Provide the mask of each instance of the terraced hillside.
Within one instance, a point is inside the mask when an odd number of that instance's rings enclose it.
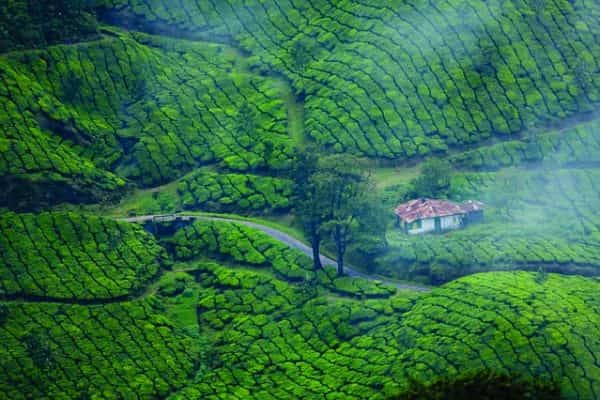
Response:
[[[543,125],[571,116],[594,111],[600,98],[598,67],[598,28],[595,22],[600,14],[600,6],[594,1],[569,2],[565,0],[468,2],[460,0],[438,2],[404,1],[391,4],[386,1],[366,1],[296,0],[256,2],[220,1],[171,3],[163,0],[140,1],[105,0],[105,21],[132,25],[142,30],[192,37],[216,37],[239,46],[250,53],[257,68],[280,71],[292,81],[295,92],[305,100],[306,130],[317,141],[338,151],[350,151],[391,159],[420,157],[459,146],[471,146],[493,138],[508,138],[533,125]]]
[[[182,41],[109,30],[103,39],[79,45],[51,47],[45,50],[8,54],[0,59],[3,80],[2,91],[4,114],[2,125],[3,160],[1,174],[8,188],[3,194],[1,204],[13,208],[26,208],[59,201],[98,201],[122,188],[126,179],[142,187],[167,182],[200,165],[215,164],[237,171],[283,168],[289,157],[291,141],[286,130],[286,112],[281,85],[274,80],[247,73],[242,57],[230,48],[222,45]],[[25,193],[33,188],[37,188],[35,196]]]
[[[31,298],[14,300],[4,294],[0,303],[0,339],[9,345],[0,348],[0,389],[11,398],[101,397],[110,398],[165,398],[176,399],[236,397],[247,398],[312,397],[321,396],[351,398],[391,398],[440,381],[472,376],[480,372],[500,376],[519,372],[522,386],[557,385],[564,398],[594,398],[600,388],[594,355],[599,349],[593,333],[600,322],[600,306],[597,301],[598,281],[586,278],[524,273],[487,273],[464,278],[429,293],[419,295],[373,285],[365,291],[366,280],[345,278],[344,292],[338,289],[325,270],[312,280],[307,269],[304,274],[292,273],[310,264],[305,256],[268,239],[258,232],[232,223],[200,221],[173,236],[172,269],[163,272],[157,283],[138,282],[146,288],[137,299],[108,300],[90,305],[82,298],[51,300]],[[112,234],[124,228],[109,221],[98,221]],[[55,264],[57,275],[68,271],[66,264]],[[39,218],[57,219],[69,216],[51,214]],[[46,244],[35,242],[33,246],[42,250]],[[110,255],[110,250],[100,245],[99,250]],[[28,215],[16,215],[12,218],[33,218]]]
[[[137,0],[53,1],[9,0],[0,12],[0,399],[226,399],[317,398],[338,399],[499,398],[600,399],[600,299],[600,26],[600,2],[589,0],[396,0]],[[443,186],[435,196],[460,201],[474,198],[485,203],[484,221],[440,235],[409,236],[393,226],[392,207],[410,197],[423,197],[418,186],[432,161],[441,160],[444,176],[428,183]],[[366,199],[390,210],[387,226],[377,207],[364,213],[377,229],[340,212],[298,206],[325,186],[310,181],[342,182],[318,171],[333,153],[353,154],[352,167],[361,166]],[[327,267],[317,270],[301,243],[317,232],[324,252],[334,255],[341,223],[347,228],[346,275],[339,275],[325,256]],[[194,218],[162,224],[157,214],[192,213]],[[303,212],[324,220],[316,232],[307,227]],[[325,203],[340,204],[345,191],[335,190]]]

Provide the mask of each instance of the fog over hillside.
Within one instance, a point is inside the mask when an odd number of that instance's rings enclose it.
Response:
[[[388,399],[600,399],[599,285],[600,261],[600,2],[594,0],[57,0],[7,0],[0,7],[0,341],[0,399]]]

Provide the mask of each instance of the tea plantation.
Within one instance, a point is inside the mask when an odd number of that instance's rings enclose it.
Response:
[[[429,385],[441,379],[457,379],[482,370],[489,374],[520,373],[525,382],[549,382],[559,387],[564,398],[592,398],[600,388],[595,354],[599,349],[594,333],[600,321],[600,304],[596,301],[599,281],[587,278],[505,272],[474,275],[420,295],[349,277],[341,292],[327,269],[314,276],[290,273],[310,265],[308,257],[244,226],[222,222],[199,221],[163,243],[173,250],[171,264],[156,283],[144,283],[145,290],[132,299],[105,299],[92,304],[76,297],[58,299],[18,298],[5,295],[1,304],[0,336],[7,345],[2,347],[0,386],[8,398],[100,397],[105,398],[168,398],[177,399],[233,397],[244,398],[316,397],[349,398],[389,398],[410,393],[415,384]],[[110,221],[95,220],[112,233],[124,228]],[[68,265],[54,264],[57,275],[68,270]],[[53,220],[69,217],[59,214],[40,217]],[[12,217],[31,220],[32,216],[16,215]],[[41,250],[46,244],[30,245]]]
[[[50,0],[7,0],[0,12],[0,399],[180,400],[187,399],[595,399],[600,397],[600,103],[600,2],[589,0],[259,0]],[[394,206],[415,197],[483,201],[484,220],[444,234],[408,235],[395,223]],[[340,259],[340,237],[344,238],[346,274],[338,274],[332,257]],[[317,268],[309,255],[318,236],[324,268]],[[354,206],[357,215],[344,215],[343,205]],[[318,192],[331,190],[331,198],[320,201]],[[437,176],[426,175],[437,164]]]
[[[193,38],[217,36],[252,53],[251,62],[261,69],[274,69],[289,77],[295,91],[305,99],[306,129],[316,141],[337,151],[349,151],[386,158],[413,158],[446,151],[451,147],[477,144],[493,137],[506,138],[534,125],[541,125],[592,110],[600,100],[598,66],[598,28],[596,22],[600,13],[600,5],[591,1],[568,2],[563,0],[470,2],[457,0],[439,2],[335,1],[330,0],[243,2],[233,0],[200,2],[188,1],[175,4],[164,0],[138,1],[104,0],[106,21],[119,24],[134,23],[139,29]]]

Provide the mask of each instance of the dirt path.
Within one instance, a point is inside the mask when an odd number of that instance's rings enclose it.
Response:
[[[246,226],[262,231],[273,238],[291,247],[301,251],[312,259],[312,249],[302,242],[285,233],[274,228],[270,227],[254,222],[221,217],[191,215],[181,214],[175,215],[182,220],[190,220],[197,219],[211,221],[220,221],[240,224]],[[430,287],[398,282],[381,277],[364,273],[359,271],[354,267],[347,265],[343,269],[348,276],[363,278],[369,280],[376,280],[388,285],[395,287],[401,290],[407,290],[423,292],[432,290]],[[167,218],[172,216],[145,215],[141,216],[118,219],[127,222],[140,223],[149,222],[156,218]],[[328,266],[337,267],[337,262],[331,258],[321,255],[320,258],[323,265]]]

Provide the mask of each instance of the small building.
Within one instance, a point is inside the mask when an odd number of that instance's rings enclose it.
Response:
[[[396,207],[395,214],[397,217],[397,226],[401,227],[407,234],[418,234],[432,232],[437,233],[461,228],[470,223],[481,221],[483,217],[483,203],[476,201],[467,201],[459,204],[450,201],[421,198],[407,202]]]

